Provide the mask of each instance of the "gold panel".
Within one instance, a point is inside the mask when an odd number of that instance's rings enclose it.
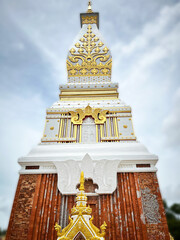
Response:
[[[82,16],[82,24],[97,24],[98,19],[97,16],[98,15],[94,15],[92,16]]]

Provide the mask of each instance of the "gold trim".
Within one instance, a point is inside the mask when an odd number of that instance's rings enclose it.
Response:
[[[96,123],[96,142],[98,142],[98,125]]]
[[[74,125],[73,131],[74,131],[73,135],[76,140],[75,140],[77,143],[77,125]]]
[[[82,125],[80,125],[79,136],[79,141],[81,144],[82,138]]]
[[[107,114],[108,110],[103,110],[99,108],[95,108],[94,110],[88,105],[84,110],[82,109],[76,109],[76,111],[69,111],[69,112],[71,115],[71,122],[74,124],[82,124],[83,120],[86,116],[92,116],[94,118],[95,122],[95,124],[103,124],[106,120],[106,112]]]
[[[66,118],[66,132],[65,137],[69,137],[67,136],[68,128],[68,120],[70,119]]]
[[[117,117],[115,118],[116,126],[116,133],[117,135],[115,136],[119,137],[118,125],[117,121]]]
[[[60,119],[60,125],[59,134],[59,138],[61,138],[61,134],[62,124],[62,119]]]
[[[102,129],[102,125],[100,125],[100,139],[102,139],[103,135]],[[101,142],[102,142],[102,141],[101,140]]]
[[[80,191],[84,191],[84,181],[85,183],[84,176],[84,172],[82,170],[80,178],[80,185],[79,189]]]
[[[135,136],[134,128],[132,120],[132,118],[128,119],[130,120],[132,125],[133,135]],[[132,133],[131,132],[131,134],[132,134]]]
[[[114,100],[118,99],[118,94],[113,94],[113,95],[109,97],[106,95],[100,95],[98,98],[98,95],[94,96],[94,95],[85,96],[81,96],[77,97],[79,96],[74,97],[66,96],[60,97],[60,101],[77,101],[92,100]]]
[[[111,124],[111,117],[109,117],[109,129],[110,137],[112,137],[112,133]]]
[[[72,88],[64,89],[60,89],[62,93],[63,92],[69,92],[71,94],[75,92],[76,93],[80,94],[82,92],[86,92],[84,93],[89,92],[91,92],[91,94],[98,92],[106,91],[108,94],[110,90],[111,91],[117,92],[117,87],[109,88],[105,88],[101,87],[103,88],[88,88],[78,89],[74,88],[76,89]]]

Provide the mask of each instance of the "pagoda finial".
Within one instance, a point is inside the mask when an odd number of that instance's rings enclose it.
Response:
[[[84,172],[82,170],[80,177],[80,186],[79,190],[82,191],[84,191],[84,180],[85,182],[84,177]]]
[[[92,13],[93,12],[92,9],[92,4],[90,0],[88,2],[88,8],[87,13]]]

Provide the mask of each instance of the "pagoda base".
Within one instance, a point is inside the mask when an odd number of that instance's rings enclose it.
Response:
[[[93,223],[98,227],[105,221],[107,225],[105,240],[115,240],[119,239],[124,240],[131,240],[136,239],[141,240],[152,239],[170,240],[165,213],[157,179],[156,173],[146,172],[148,173],[137,172],[135,173],[118,173],[117,178],[117,188],[113,194],[103,194],[105,195],[91,194],[94,196],[88,196],[88,203],[92,209],[92,214],[94,217]],[[57,174],[29,174],[25,175],[21,174],[19,179],[11,214],[7,233],[6,240],[31,240],[42,239],[55,240],[57,237],[54,227],[56,221],[63,228],[68,225],[68,218],[71,209],[75,203],[75,195],[62,195],[57,188]]]

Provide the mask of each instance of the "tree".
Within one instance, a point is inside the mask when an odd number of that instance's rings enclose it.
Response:
[[[176,240],[180,240],[180,218],[177,217],[178,214],[180,214],[180,204],[174,203],[176,204],[174,204],[170,207],[168,207],[167,203],[164,199],[163,202],[166,214],[167,221],[169,229],[169,231],[174,238]]]

